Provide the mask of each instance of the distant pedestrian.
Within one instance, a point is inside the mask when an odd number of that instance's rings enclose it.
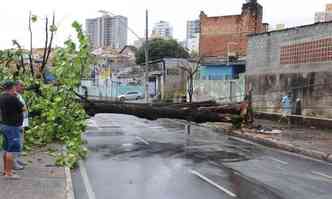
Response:
[[[254,122],[254,114],[252,104],[252,93],[253,89],[251,87],[247,92],[245,96],[245,99],[244,99],[247,103],[248,104],[247,107],[246,121],[246,123],[251,124]]]
[[[25,129],[29,126],[28,115],[28,109],[24,99],[22,95],[23,94],[25,89],[24,84],[24,83],[20,81],[16,81],[16,89],[17,97],[24,106],[23,111],[23,123],[21,127],[21,149],[23,149],[24,137],[24,133]],[[21,153],[15,153],[14,169],[15,170],[23,170],[26,163],[25,163],[20,159],[21,155]]]
[[[281,100],[282,110],[282,115],[279,121],[280,123],[282,119],[286,119],[288,122],[289,124],[290,120],[288,118],[290,114],[291,116],[291,106],[290,99],[291,93],[288,93],[288,95],[283,96]]]
[[[294,113],[292,114],[297,115],[302,115],[302,103],[300,98],[297,98],[295,102]]]
[[[282,104],[283,114],[288,115],[291,113],[290,100],[289,94],[284,96],[283,95],[281,102]]]
[[[21,151],[20,138],[21,131],[21,127],[23,123],[23,110],[24,106],[19,100],[16,96],[16,83],[12,81],[6,81],[3,85],[4,92],[0,95],[0,115],[1,117],[0,128],[4,136],[5,143],[4,146],[4,150],[5,152],[3,156],[4,166],[4,176],[15,179],[19,178],[19,176],[12,173],[13,165],[13,159],[14,161],[13,153]]]

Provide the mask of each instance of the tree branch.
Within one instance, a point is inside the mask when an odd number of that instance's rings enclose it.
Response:
[[[42,74],[43,74],[43,71],[46,65],[46,59],[48,47],[48,18],[46,15],[45,28],[45,44],[44,48],[43,57],[42,64],[39,72]]]
[[[18,63],[17,65],[17,70],[20,71],[21,66],[23,69],[23,73],[25,73],[25,68],[24,64],[23,51],[21,46],[18,42],[17,40],[13,40],[13,43],[15,47],[16,45],[19,50],[20,62],[20,67]]]
[[[52,50],[53,39],[54,37],[54,32],[56,31],[55,28],[55,14],[53,13],[52,21],[51,36],[49,43],[48,50],[46,58],[46,64],[47,64],[50,54]]]
[[[31,25],[32,19],[31,11],[30,10],[29,17],[29,24],[30,40],[30,49],[29,56],[30,68],[33,79],[35,77],[34,72],[33,62],[32,57],[32,38],[33,34],[32,33],[32,29]]]

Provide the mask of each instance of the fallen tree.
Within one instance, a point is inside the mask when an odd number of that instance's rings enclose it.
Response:
[[[239,117],[239,112],[237,106],[233,105],[226,106],[223,108],[215,103],[211,101],[198,103],[188,104],[145,104],[113,102],[105,101],[85,100],[84,107],[87,113],[92,116],[98,113],[114,113],[135,115],[135,116],[148,119],[153,120],[160,118],[168,118],[181,119],[195,122],[199,123],[210,122],[233,122],[235,117]],[[201,107],[206,106],[208,107]]]
[[[241,103],[236,103],[232,104],[227,104],[212,106],[207,107],[203,106],[198,108],[198,111],[204,111],[215,112],[225,114],[234,114],[239,115],[241,111]]]

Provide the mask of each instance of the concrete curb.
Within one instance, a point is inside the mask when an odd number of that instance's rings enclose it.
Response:
[[[313,158],[326,161],[328,162],[332,162],[332,154],[329,154],[322,152],[319,151],[306,149],[289,144],[275,141],[275,140],[268,139],[256,136],[249,133],[247,133],[235,130],[236,131],[230,131],[230,134],[239,137],[247,139],[266,146],[272,147],[291,152],[296,153],[307,156]]]
[[[279,142],[274,140],[257,136],[252,133],[249,133],[238,130],[225,130],[226,133],[232,136],[233,136],[245,139],[261,144],[265,146],[271,147],[299,154],[313,158],[325,161],[332,163],[332,154],[325,153],[319,151],[306,149],[299,147],[286,143]],[[217,131],[220,130],[218,127],[209,127]]]
[[[71,172],[69,167],[65,167],[64,170],[65,168],[65,179],[66,183],[65,188],[65,198],[68,199],[75,199],[73,188],[72,178],[71,176]]]
[[[321,129],[331,129],[332,127],[332,119],[326,118],[311,117],[307,116],[299,115],[288,115],[287,118],[288,118],[292,121],[293,121],[298,124],[299,124],[300,122],[301,126],[309,127],[315,127]],[[282,114],[278,113],[257,112],[256,112],[255,115],[256,118],[264,119],[268,119],[274,121],[279,121],[282,116]]]

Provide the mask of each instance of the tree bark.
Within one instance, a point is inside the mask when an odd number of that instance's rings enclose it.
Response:
[[[48,39],[49,41],[48,36],[48,17],[46,17],[45,26],[45,44],[44,48],[43,57],[42,64],[40,69],[40,73],[43,74],[43,71],[46,65],[46,59],[48,47]]]
[[[52,50],[52,47],[54,35],[55,29],[54,31],[55,25],[55,15],[53,12],[52,22],[52,26],[53,30],[51,30],[51,35],[48,47],[46,58],[46,65],[49,59],[50,54]]]
[[[29,58],[30,66],[31,74],[33,78],[35,77],[34,72],[33,62],[32,55],[32,45],[33,41],[32,40],[33,36],[31,24],[32,18],[31,11],[29,14],[29,25],[30,41],[30,47]]]
[[[193,109],[180,109],[172,107],[162,107],[145,104],[133,104],[129,103],[109,102],[105,102],[91,101],[88,103],[83,103],[86,110],[89,115],[94,115],[98,113],[110,113],[127,114],[134,115],[138,117],[154,120],[160,118],[166,118],[181,119],[195,122],[199,123],[210,122],[232,122],[232,115],[226,114],[222,114],[205,110],[198,110],[197,108]]]

